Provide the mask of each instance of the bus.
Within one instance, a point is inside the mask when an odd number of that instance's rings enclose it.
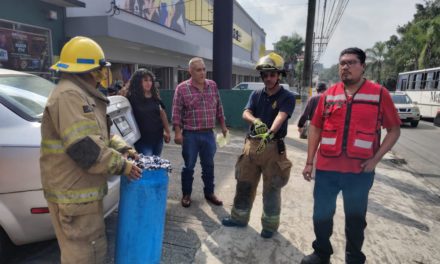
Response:
[[[399,73],[398,77],[396,90],[406,92],[413,102],[417,103],[419,107],[421,116],[424,118],[435,118],[440,110],[440,67],[433,68],[413,71]]]

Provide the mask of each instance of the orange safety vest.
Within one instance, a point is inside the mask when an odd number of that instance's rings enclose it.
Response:
[[[367,80],[366,80],[359,90],[353,95],[351,100],[347,100],[343,83],[339,83],[332,87],[325,93],[323,119],[324,117],[323,127],[321,135],[320,152],[323,156],[330,157],[339,157],[344,151],[349,158],[362,159],[368,159],[372,157],[379,147],[380,143],[380,128],[382,121],[380,106],[382,87]]]

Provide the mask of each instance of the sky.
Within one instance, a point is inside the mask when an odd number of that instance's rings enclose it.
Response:
[[[415,4],[425,2],[422,0],[350,0],[340,21],[336,28],[324,54],[321,55],[320,62],[327,68],[337,63],[339,54],[344,48],[356,46],[364,50],[373,46],[375,42],[388,40],[391,35],[397,35],[396,27],[404,25],[412,19],[416,11]],[[307,16],[308,0],[236,0],[266,33],[266,49],[273,49],[273,43],[277,42],[283,35],[289,36],[296,32],[305,39]],[[334,0],[328,0],[327,6],[334,2]],[[321,6],[324,0],[317,0],[316,0],[317,5],[321,1]]]

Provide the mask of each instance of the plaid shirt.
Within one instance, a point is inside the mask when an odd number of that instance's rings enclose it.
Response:
[[[174,126],[180,126],[182,129],[187,130],[194,131],[214,128],[216,119],[221,123],[223,123],[225,119],[222,105],[216,84],[214,81],[206,79],[204,88],[201,92],[199,89],[192,85],[192,78],[181,83],[177,86],[174,94],[172,110],[172,122]]]

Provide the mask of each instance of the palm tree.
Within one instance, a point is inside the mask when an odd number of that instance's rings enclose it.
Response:
[[[388,50],[385,42],[376,42],[372,48],[366,50],[367,58],[367,63],[369,63],[372,68],[377,70],[377,80],[380,84],[381,80],[381,78],[382,66],[386,55]]]

